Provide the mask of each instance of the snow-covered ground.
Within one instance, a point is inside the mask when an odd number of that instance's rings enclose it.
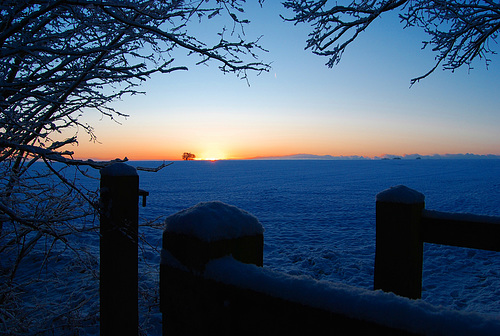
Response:
[[[150,192],[146,207],[140,209],[141,220],[161,219],[201,202],[218,200],[245,210],[257,217],[265,228],[264,267],[296,275],[308,275],[316,279],[332,281],[368,289],[372,288],[375,245],[375,194],[394,185],[405,185],[424,194],[427,209],[500,216],[500,160],[410,160],[306,161],[256,161],[178,162],[156,173],[140,172],[140,188]],[[500,317],[500,254],[492,252],[426,244],[424,255],[423,286],[423,301],[463,311],[473,311]],[[53,324],[69,324],[68,329],[58,329],[58,335],[79,328],[87,334],[97,334],[98,283],[93,274],[71,259],[69,251],[60,251],[58,258],[35,272],[29,262],[41,264],[42,246],[39,253],[33,253],[22,267],[23,279],[33,279],[22,290],[18,302],[27,306],[25,311],[42,315],[42,310],[36,308],[48,302],[55,302],[53,308],[65,303],[71,298],[69,305],[76,307],[73,320],[70,315],[43,315]],[[141,251],[140,279],[141,295],[141,320],[145,331],[152,335],[160,333],[161,327],[157,304],[158,265],[160,260],[161,230],[141,227],[141,234],[148,243]],[[97,255],[99,243],[96,234],[89,233],[77,239],[92,255]],[[157,162],[132,162],[140,166],[158,166]],[[92,264],[92,257],[83,261]]]

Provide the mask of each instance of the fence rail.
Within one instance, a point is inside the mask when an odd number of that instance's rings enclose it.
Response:
[[[422,240],[427,243],[441,244],[468,248],[472,248],[500,252],[500,217],[494,217],[473,215],[455,214],[428,210],[424,210],[422,213],[421,223],[422,227]]]

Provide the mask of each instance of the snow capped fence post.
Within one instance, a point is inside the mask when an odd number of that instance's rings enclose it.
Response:
[[[421,238],[421,223],[422,211],[425,205],[424,200],[424,195],[416,191],[400,185],[384,191],[378,194],[376,200],[376,248],[374,282],[374,288],[393,293],[413,299],[421,298],[423,254],[423,242]]]
[[[138,213],[139,177],[135,168],[123,163],[115,163],[101,170],[100,195],[100,232],[101,236],[100,241],[100,335],[138,335]]]
[[[160,309],[163,315],[163,335],[217,335],[231,334],[229,325],[224,317],[231,315],[229,298],[222,299],[224,291],[216,282],[204,279],[202,275],[206,266],[210,261],[227,256],[246,264],[263,265],[263,227],[254,216],[233,206],[218,202],[204,202],[170,216],[166,220],[166,227],[163,234],[162,251],[162,261],[160,267]]]

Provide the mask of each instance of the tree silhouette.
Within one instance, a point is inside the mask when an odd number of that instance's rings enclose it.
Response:
[[[257,53],[262,50],[257,41],[246,41],[241,30],[248,21],[241,18],[244,0],[196,1],[105,0],[101,1],[87,0],[39,0],[1,1],[0,7],[0,223],[8,221],[31,230],[37,230],[58,240],[68,227],[62,225],[59,232],[57,224],[74,218],[78,208],[83,216],[96,210],[95,193],[89,193],[63,174],[59,164],[100,168],[110,163],[74,159],[68,145],[78,143],[77,135],[87,133],[91,140],[97,139],[92,126],[80,121],[80,116],[94,109],[111,119],[126,116],[109,104],[128,95],[141,93],[137,87],[154,73],[163,74],[188,69],[178,61],[182,54],[200,57],[198,64],[217,63],[222,72],[246,78],[248,71],[259,72],[268,70],[269,66],[259,61]],[[209,28],[198,36],[191,34],[189,27],[202,24],[217,17],[234,28],[229,31],[224,27],[211,33]],[[37,194],[52,195],[49,199],[67,198],[59,202],[37,201],[31,190],[37,190]],[[55,177],[54,185],[42,183],[36,177]],[[38,160],[45,166],[44,172],[32,170]],[[64,139],[60,136],[63,132],[75,135]],[[81,201],[91,206],[84,210]],[[57,205],[57,212],[49,207]],[[40,210],[42,205],[47,207],[44,212]]]
[[[399,0],[345,1],[345,5],[340,1],[313,0],[315,1],[291,0],[283,3],[284,7],[294,11],[294,17],[286,19],[296,23],[309,23],[313,28],[306,45],[313,53],[329,57],[328,66],[332,67],[339,62],[345,49],[378,18],[384,13],[397,10],[401,12],[399,16],[405,28],[415,26],[421,28],[430,36],[430,40],[422,42],[424,47],[430,46],[437,54],[434,66],[426,73],[411,80],[411,85],[430,75],[441,65],[445,69],[454,70],[464,65],[470,66],[471,62],[478,57],[489,63],[488,54],[496,53],[491,48],[489,43],[496,40],[500,27],[500,5],[498,1],[464,0],[459,1],[455,0]]]
[[[137,87],[154,74],[165,74],[189,69],[182,61],[195,57],[198,64],[216,64],[223,73],[231,73],[245,79],[249,72],[267,71],[270,67],[259,60],[258,55],[262,50],[257,40],[247,40],[242,28],[249,22],[243,18],[245,0],[203,0],[181,1],[139,0],[17,0],[0,2],[0,252],[3,265],[0,274],[0,310],[13,298],[20,297],[12,291],[23,287],[16,279],[17,270],[27,255],[39,245],[46,246],[46,264],[50,251],[62,244],[65,250],[76,252],[75,263],[88,257],[84,246],[75,246],[75,240],[67,239],[73,235],[96,231],[99,227],[92,221],[99,209],[98,192],[87,188],[87,167],[100,168],[111,163],[74,159],[68,145],[78,143],[77,135],[87,135],[92,140],[97,139],[92,126],[82,122],[80,117],[93,109],[112,119],[126,116],[109,104],[126,96],[141,93]],[[21,314],[12,312],[2,317],[3,330],[8,334],[18,334],[22,329],[40,330],[46,327],[30,327],[29,321],[20,319]],[[59,318],[64,313],[48,311],[47,320]],[[88,217],[88,222],[74,220]],[[25,317],[34,315],[23,311]]]
[[[188,152],[184,152],[182,156],[182,159],[185,160],[193,160],[197,157],[193,154]]]

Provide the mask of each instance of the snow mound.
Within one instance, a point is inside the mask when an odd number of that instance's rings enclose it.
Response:
[[[137,169],[127,164],[121,162],[117,162],[110,165],[106,167],[101,169],[100,172],[101,176],[138,176]]]
[[[202,202],[190,208],[181,211],[166,218],[165,222],[166,226],[165,231],[170,232],[194,236],[204,241],[210,242],[225,239],[233,239],[245,236],[263,234],[264,228],[255,216],[245,211],[233,206],[217,201],[210,202]]]
[[[382,202],[395,203],[410,204],[423,203],[425,200],[425,196],[421,193],[415,190],[409,188],[403,185],[398,185],[393,187],[392,187],[381,192],[376,195],[376,202]]]

